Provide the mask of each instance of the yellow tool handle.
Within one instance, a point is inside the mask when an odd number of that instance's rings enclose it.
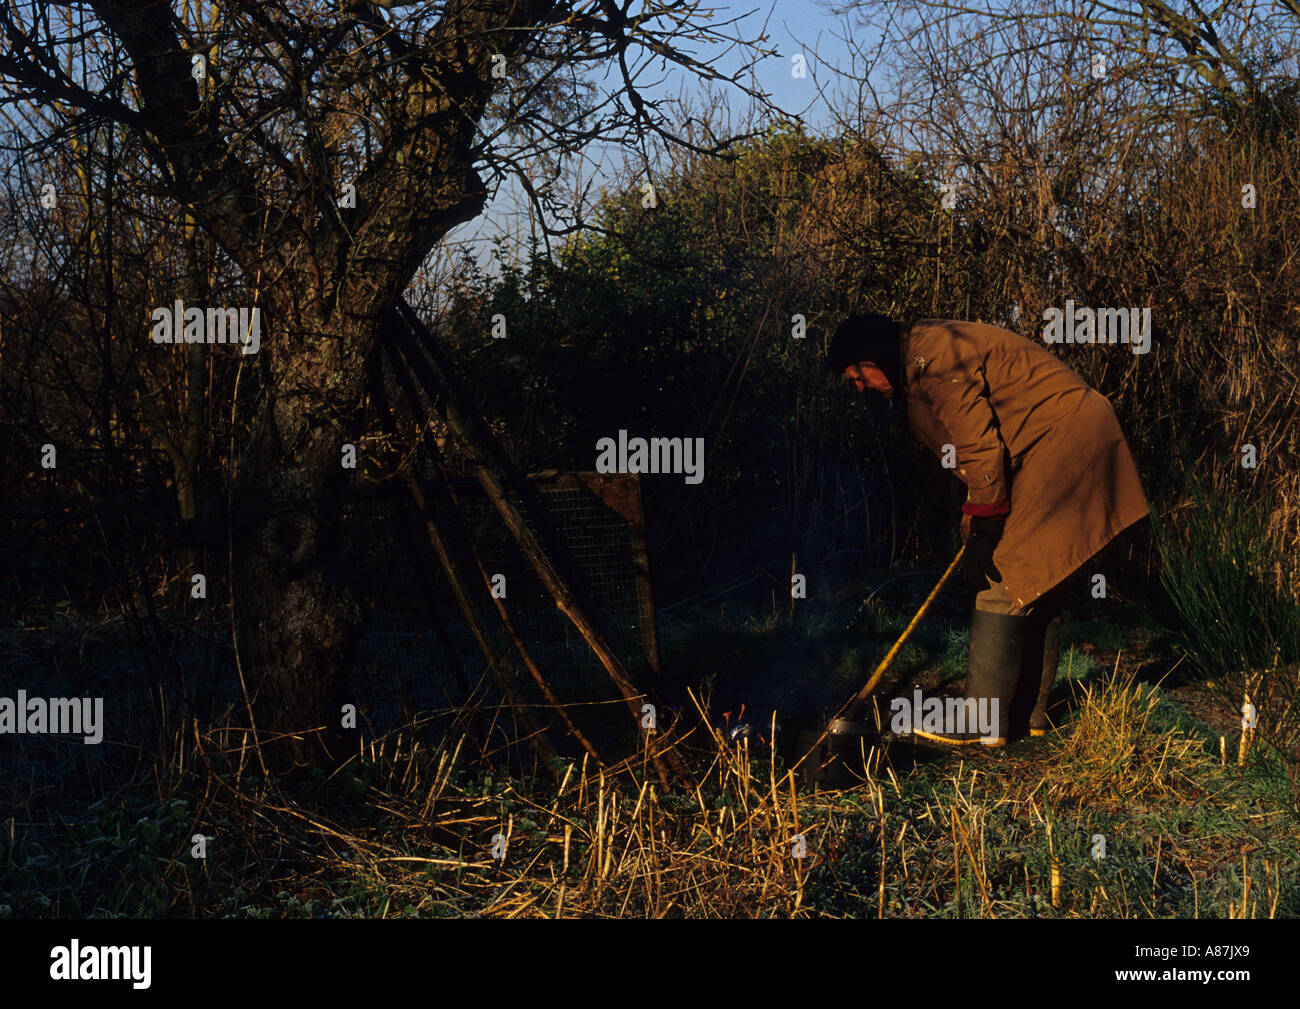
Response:
[[[829,733],[832,725],[841,720],[853,720],[859,712],[885,672],[958,567],[966,549],[964,544],[957,552],[953,560],[893,646],[879,664],[867,684],[846,703],[812,746],[793,766],[791,770],[797,769],[821,744]]]
[[[878,666],[868,682],[852,700],[856,701],[865,701],[878,683],[884,672],[888,668],[941,591],[958,567],[966,549],[964,544],[957,553],[949,566],[896,642]]]

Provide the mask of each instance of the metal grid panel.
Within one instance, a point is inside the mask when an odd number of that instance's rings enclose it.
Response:
[[[369,607],[353,672],[354,687],[375,731],[383,731],[420,712],[452,708],[466,700],[452,662],[460,663],[471,690],[489,703],[501,702],[501,693],[449,589],[420,525],[413,543],[401,526],[415,514],[410,500],[405,498],[351,505],[344,527],[349,564],[358,578],[358,594]],[[542,482],[536,485],[553,523],[592,593],[598,625],[620,659],[638,674],[646,666],[643,593],[638,588],[633,524],[590,490],[570,482]],[[470,532],[488,573],[506,575],[506,607],[516,630],[562,703],[610,701],[617,695],[606,674],[572,624],[560,613],[488,500],[481,495],[460,494]],[[540,704],[544,699],[518,660],[464,542],[451,544],[495,647],[518,671],[517,682],[525,701]],[[446,641],[438,634],[426,600],[430,588],[445,631]],[[449,539],[455,527],[442,509],[436,509],[440,528]],[[421,583],[421,564],[432,574],[431,585]]]

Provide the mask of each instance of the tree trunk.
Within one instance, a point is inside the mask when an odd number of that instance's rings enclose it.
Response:
[[[316,318],[290,324],[271,364],[276,373],[240,465],[236,486],[234,583],[240,668],[253,700],[253,715],[269,769],[281,774],[311,764],[336,764],[355,747],[355,735],[342,730],[342,705],[351,701],[347,683],[360,628],[360,611],[352,595],[348,573],[340,568],[340,524],[350,470],[342,469],[341,447],[359,432],[365,369],[361,365],[375,340],[378,326],[352,323],[350,332]]]

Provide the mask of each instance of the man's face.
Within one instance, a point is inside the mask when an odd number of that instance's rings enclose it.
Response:
[[[887,397],[891,396],[893,391],[891,384],[885,375],[874,363],[865,361],[849,365],[845,368],[844,377],[855,385],[856,389],[860,392],[870,389]]]

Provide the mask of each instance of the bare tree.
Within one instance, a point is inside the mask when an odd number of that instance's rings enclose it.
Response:
[[[108,124],[140,144],[140,164],[116,164],[117,186],[145,189],[171,201],[228,255],[264,319],[260,353],[243,359],[240,381],[256,383],[258,405],[236,425],[243,435],[227,466],[232,477],[229,510],[239,653],[257,694],[258,729],[298,735],[283,751],[295,764],[311,758],[306,733],[336,725],[360,618],[335,546],[348,471],[340,465],[340,448],[360,435],[367,363],[376,347],[381,314],[395,303],[422,262],[451,229],[478,216],[494,188],[526,159],[547,156],[555,164],[594,139],[631,145],[655,136],[678,141],[658,104],[642,94],[638,79],[649,63],[723,80],[681,45],[753,44],[710,27],[711,13],[695,0],[644,3],[471,0],[371,3],[360,0],[88,0],[56,6],[36,1],[8,3],[0,13],[2,99],[24,140],[34,148]],[[147,341],[148,319],[111,320],[122,340]],[[601,100],[583,74],[608,67],[618,84]],[[547,190],[517,172],[531,197],[544,202]],[[712,138],[708,152],[724,153],[729,141]]]
[[[971,233],[991,247],[989,275],[997,278],[997,295],[1007,313],[1001,321],[1035,317],[1040,305],[1060,295],[1066,274],[1080,275],[1079,254],[1096,263],[1117,259],[1119,237],[1136,201],[1160,178],[1169,158],[1185,141],[1190,124],[1207,119],[1229,119],[1285,91],[1295,77],[1300,29],[1297,4],[1287,2],[1220,3],[1204,10],[1195,0],[1124,5],[1075,0],[1014,0],[991,11],[945,0],[898,4],[861,0],[831,8],[869,25],[879,34],[874,48],[857,47],[853,68],[842,77],[860,93],[841,105],[847,129],[860,129],[863,121],[891,154],[920,169]]]
[[[936,56],[936,44],[979,67],[1034,50],[1045,56],[1067,43],[1085,54],[1085,62],[1101,57],[1107,79],[1141,78],[1166,112],[1177,100],[1202,109],[1208,90],[1224,105],[1240,106],[1274,83],[1294,76],[1300,27],[1300,4],[1293,0],[1228,0],[1211,5],[1191,0],[1142,0],[1120,5],[1094,0],[1015,0],[991,10],[949,0],[925,0],[903,4],[854,0],[826,5],[836,13],[850,14],[881,32],[881,51],[902,49],[904,65],[912,61],[906,57]],[[911,101],[924,101],[924,96],[912,93]]]

